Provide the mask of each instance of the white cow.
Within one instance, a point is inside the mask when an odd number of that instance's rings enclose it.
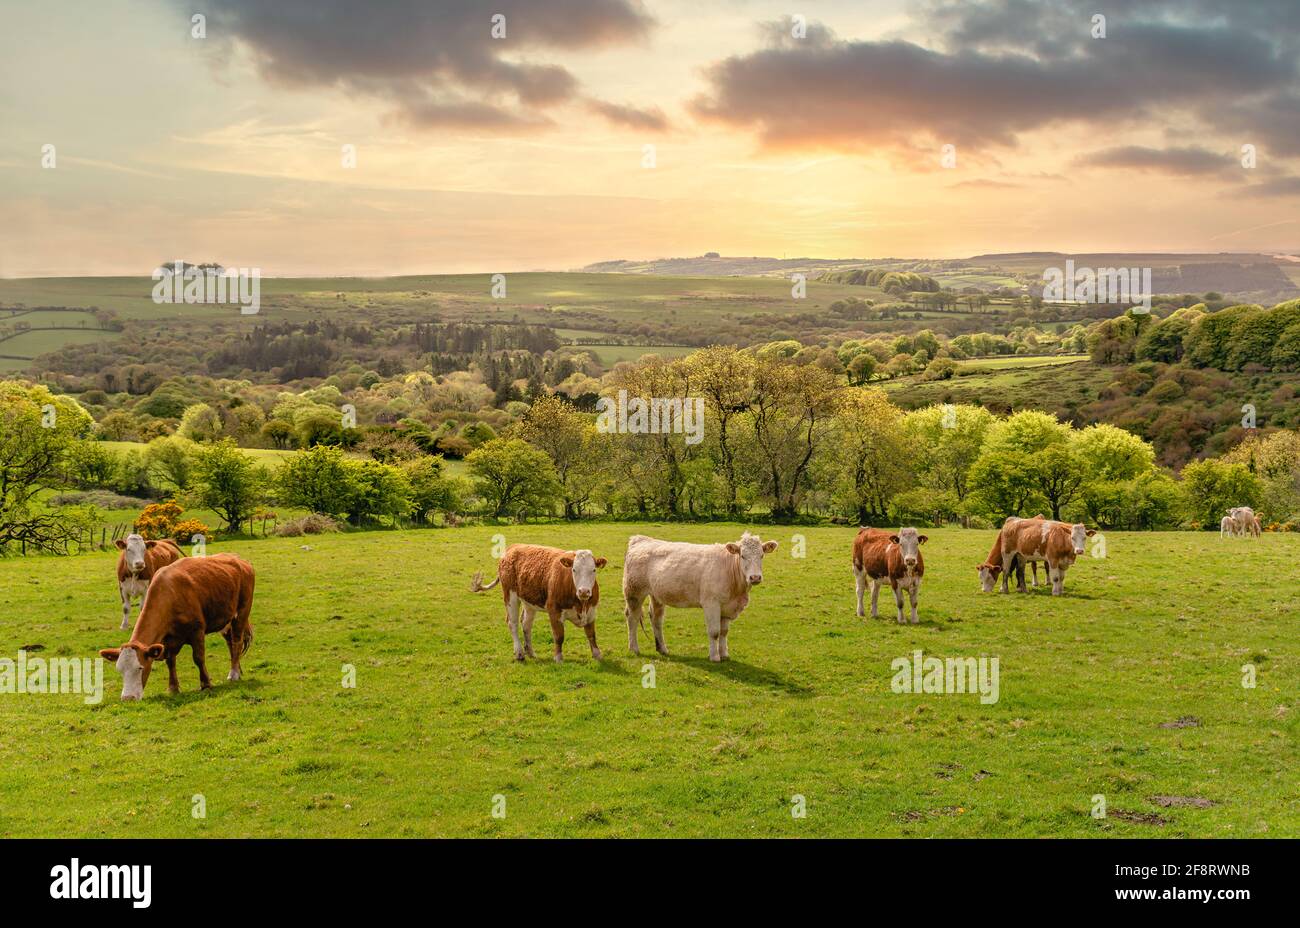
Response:
[[[1227,513],[1229,518],[1233,520],[1233,534],[1241,536],[1255,535],[1256,518],[1253,509],[1248,506],[1230,508]]]
[[[730,625],[747,606],[751,587],[761,582],[763,555],[776,549],[777,541],[764,541],[746,531],[738,542],[723,544],[696,544],[664,541],[641,535],[634,535],[629,539],[624,566],[623,587],[630,651],[638,655],[637,625],[642,624],[642,610],[646,597],[650,596],[652,624],[657,651],[667,655],[662,626],[666,606],[703,609],[710,643],[710,661],[728,660],[727,637]]]
[[[1221,538],[1226,537],[1230,537],[1236,534],[1235,524],[1234,519],[1230,516],[1225,516],[1221,519],[1220,526],[1220,532]]]

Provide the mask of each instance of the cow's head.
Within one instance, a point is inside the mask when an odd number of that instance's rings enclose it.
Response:
[[[1095,530],[1087,529],[1082,523],[1071,525],[1071,535],[1073,547],[1075,555],[1081,555],[1085,553],[1086,543],[1086,538],[1095,535]]]
[[[141,535],[133,533],[129,535],[124,539],[119,539],[115,542],[117,547],[124,552],[125,565],[130,573],[137,574],[146,567],[146,551],[156,546],[157,542],[152,540],[146,541]]]
[[[575,590],[579,599],[585,601],[589,599],[596,587],[596,570],[606,565],[607,561],[605,557],[595,557],[589,549],[576,550],[572,555],[565,554],[560,559],[561,564],[571,569]]]
[[[727,543],[725,547],[728,552],[739,556],[742,576],[751,586],[762,582],[762,563],[764,555],[775,550],[779,544],[775,541],[762,542],[759,536],[744,532],[739,542]]]
[[[977,567],[982,590],[984,592],[994,592],[999,574],[1001,573],[1001,565],[985,563]]]
[[[916,567],[920,557],[919,546],[928,540],[928,536],[919,534],[916,528],[905,527],[900,529],[898,533],[890,536],[890,541],[900,547],[902,555],[904,566],[909,569]]]
[[[121,699],[125,701],[142,699],[144,687],[147,682],[153,661],[163,656],[164,650],[163,644],[157,643],[147,646],[131,640],[119,648],[104,649],[99,652],[101,657],[114,663],[117,669],[123,675],[123,689]]]

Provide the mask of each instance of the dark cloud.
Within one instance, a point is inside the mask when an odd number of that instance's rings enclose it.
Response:
[[[656,107],[640,108],[593,99],[588,101],[588,108],[613,124],[628,128],[653,132],[664,132],[668,127],[668,120],[661,110]]]
[[[379,0],[372,2],[341,0],[207,0],[209,39],[234,43],[248,50],[265,79],[293,87],[328,87],[377,97],[392,103],[395,118],[417,127],[454,126],[513,130],[546,126],[549,121],[539,110],[578,98],[578,82],[565,67],[528,61],[530,55],[549,52],[570,53],[641,39],[654,24],[638,0],[493,0]],[[492,38],[493,14],[504,14],[506,38]]]
[[[804,42],[790,39],[788,26],[762,25],[766,47],[717,62],[707,71],[708,90],[692,102],[694,113],[707,120],[755,131],[771,147],[826,147],[844,150],[933,148],[946,143],[969,148],[1014,147],[1026,133],[1056,126],[1087,125],[1114,131],[1156,125],[1181,117],[1206,132],[1222,133],[1224,112],[1232,111],[1231,133],[1252,129],[1256,138],[1276,143],[1288,138],[1290,151],[1300,139],[1300,83],[1297,79],[1294,33],[1278,34],[1278,23],[1298,19],[1299,3],[1260,2],[1276,11],[1276,20],[1247,4],[1218,0],[1136,0],[1112,6],[1105,38],[1091,38],[1093,3],[1070,0],[944,0],[921,7],[917,24],[936,39],[934,48],[903,41],[848,41],[821,30]]]
[[[1281,176],[1260,183],[1252,184],[1241,192],[1247,196],[1261,198],[1271,198],[1300,197],[1300,176]]]
[[[1242,167],[1238,158],[1197,147],[1185,147],[1161,149],[1133,145],[1110,148],[1090,153],[1077,158],[1074,163],[1086,167],[1120,168],[1182,176],[1205,175],[1224,175],[1235,170],[1240,175]]]

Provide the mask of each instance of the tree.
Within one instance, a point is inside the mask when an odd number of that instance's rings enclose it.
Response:
[[[740,419],[751,410],[753,398],[754,358],[731,347],[714,346],[694,353],[686,360],[693,373],[692,381],[705,400],[709,417],[717,425],[710,437],[716,448],[718,466],[725,485],[724,505],[728,514],[739,514],[737,464],[737,445],[739,438],[735,433]],[[873,368],[875,361],[865,354]]]
[[[355,497],[360,491],[346,463],[341,449],[323,444],[292,454],[280,467],[276,480],[279,499],[283,504],[334,517],[346,516],[353,511]]]
[[[1090,480],[1115,481],[1131,480],[1151,470],[1154,462],[1154,451],[1150,444],[1141,438],[1125,430],[1109,424],[1098,424],[1073,433],[1070,437],[1070,445],[1079,458]]]
[[[196,442],[214,441],[222,435],[223,429],[222,418],[216,409],[205,403],[198,403],[187,408],[184,413],[177,434]]]
[[[828,436],[836,406],[837,382],[835,376],[815,365],[798,365],[790,363],[772,363],[759,366],[756,373],[753,419],[754,433],[765,491],[769,498],[773,518],[779,520],[794,518],[815,456]]]
[[[411,499],[412,488],[404,472],[397,467],[372,460],[345,460],[344,464],[355,491],[351,497],[348,514],[353,523],[359,525],[376,517],[385,516],[394,520],[409,513],[412,507]]]
[[[836,440],[833,444],[838,462],[837,497],[861,526],[885,518],[892,498],[907,487],[911,479],[909,463],[914,457],[911,446],[912,437],[903,426],[903,412],[891,404],[883,390],[858,387],[844,390],[837,397],[835,415]]]
[[[919,445],[914,465],[922,482],[932,488],[953,491],[960,502],[969,494],[969,471],[981,453],[987,435],[995,420],[993,414],[982,407],[964,404],[933,405],[907,414],[903,424]]]
[[[460,511],[464,504],[465,489],[463,479],[446,474],[442,458],[426,456],[409,460],[400,465],[411,487],[411,516],[418,522],[427,522],[436,514],[441,513],[445,515]]]
[[[1192,520],[1204,528],[1218,528],[1221,519],[1230,508],[1241,506],[1259,507],[1263,495],[1262,481],[1244,464],[1210,459],[1188,463],[1182,470],[1182,487],[1186,509]]]
[[[189,491],[194,480],[196,459],[199,448],[194,442],[180,436],[169,436],[154,439],[146,446],[145,458],[155,479],[163,488],[181,492]]]
[[[93,420],[71,397],[55,396],[44,387],[0,380],[0,554],[6,554],[16,545],[52,553],[66,553],[69,541],[75,538],[80,527],[73,514],[50,510],[35,504],[38,494],[58,486],[60,473],[69,448],[90,432]]]
[[[1030,503],[1035,501],[1038,488],[1038,474],[1031,454],[1016,450],[986,450],[974,464],[969,475],[973,489],[969,500],[976,510],[992,516],[999,524],[1008,517],[1022,515]]]
[[[262,491],[266,478],[263,471],[228,438],[200,449],[197,453],[195,467],[195,495],[200,506],[214,510],[224,519],[229,527],[235,530],[252,515],[262,498]]]
[[[552,463],[560,483],[565,519],[572,519],[581,515],[591,496],[600,473],[601,463],[608,459],[600,447],[608,437],[600,435],[589,417],[580,412],[570,403],[555,394],[538,397],[515,430],[514,434],[544,451]]]
[[[1080,458],[1065,444],[1053,444],[1033,456],[1033,468],[1037,488],[1050,507],[1053,520],[1061,520],[1063,508],[1074,500],[1087,481],[1088,474]]]
[[[490,440],[469,454],[466,460],[472,475],[476,493],[484,499],[488,513],[496,519],[512,514],[521,518],[550,511],[560,494],[559,481],[549,457],[523,440],[498,438]]]

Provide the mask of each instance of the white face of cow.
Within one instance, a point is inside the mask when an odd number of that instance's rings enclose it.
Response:
[[[996,586],[999,570],[987,565],[979,565],[978,569],[982,592],[993,592]]]
[[[123,678],[123,689],[121,697],[123,701],[141,700],[153,660],[163,655],[163,644],[155,644],[146,649],[136,645],[127,644],[119,648],[100,650],[100,656],[114,662],[117,669]]]
[[[133,573],[138,573],[143,570],[146,565],[145,559],[146,547],[146,542],[140,534],[131,534],[126,539],[124,548],[125,562],[127,569]]]
[[[575,551],[573,557],[565,556],[560,562],[571,569],[575,590],[579,599],[585,601],[590,598],[596,586],[596,570],[608,563],[604,557],[596,558],[590,550],[583,549]]]
[[[928,540],[928,536],[920,535],[916,528],[901,528],[898,534],[891,536],[891,541],[900,547],[903,559],[904,566],[910,569],[916,567],[919,557],[919,546]]]
[[[1071,528],[1072,540],[1074,552],[1076,556],[1085,554],[1086,538],[1094,535],[1096,530],[1089,530],[1082,524],[1074,524]]]
[[[739,555],[742,575],[751,586],[762,582],[762,563],[764,554],[770,553],[777,548],[777,541],[762,542],[759,536],[745,532],[738,543],[729,543],[725,546],[728,552]]]

